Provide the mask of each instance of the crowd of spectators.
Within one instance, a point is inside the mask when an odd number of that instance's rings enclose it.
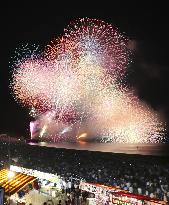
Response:
[[[81,178],[87,182],[103,184],[108,186],[112,186],[127,190],[132,193],[143,195],[167,201],[169,201],[169,161],[167,161],[167,157],[147,156],[120,154],[86,151],[82,151],[63,149],[51,148],[40,146],[33,146],[22,143],[13,143],[9,144],[8,142],[0,142],[0,167],[6,167],[10,164],[13,164],[27,168],[35,169],[41,171],[60,175],[64,179],[67,184],[74,178],[77,185]]]

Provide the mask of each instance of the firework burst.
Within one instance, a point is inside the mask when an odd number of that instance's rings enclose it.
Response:
[[[53,40],[47,47],[46,52],[49,59],[57,59],[64,58],[65,55],[71,57],[72,62],[76,63],[79,61],[86,63],[85,61],[87,60],[87,64],[92,63],[96,65],[101,66],[105,73],[111,75],[113,79],[120,79],[125,74],[125,69],[129,62],[129,51],[127,45],[128,39],[123,36],[118,30],[118,29],[114,27],[110,24],[106,23],[103,21],[95,19],[83,18],[85,19],[79,19],[70,23],[66,29],[64,30],[64,34],[62,38]],[[76,66],[73,68],[77,68]]]
[[[145,104],[140,102],[131,92],[125,92],[115,91],[110,94],[105,96],[104,96],[94,110],[94,118],[97,123],[95,123],[96,127],[94,127],[94,132],[98,132],[98,135],[103,137],[101,141],[109,142],[132,143],[146,143],[151,142],[149,143],[161,142],[164,136],[165,130],[164,125],[156,112],[155,112]]]
[[[79,136],[79,132],[88,133],[87,136],[94,135],[100,138],[101,141],[108,142],[157,142],[161,141],[164,135],[164,126],[155,112],[146,105],[142,103],[121,83],[125,73],[125,69],[130,61],[129,55],[130,55],[127,45],[128,39],[123,36],[118,30],[111,25],[99,20],[85,18],[72,22],[65,30],[63,36],[50,42],[42,53],[38,55],[35,51],[24,52],[23,58],[19,58],[17,62],[16,60],[11,85],[15,99],[31,109],[32,114],[38,116],[37,118],[41,127],[40,137],[50,137],[55,139],[59,136],[63,137],[70,130],[74,136]]]

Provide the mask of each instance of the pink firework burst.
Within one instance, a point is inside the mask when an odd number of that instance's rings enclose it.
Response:
[[[125,72],[125,68],[129,62],[129,51],[127,45],[128,39],[123,36],[118,30],[118,29],[114,27],[110,24],[106,23],[103,21],[95,19],[83,18],[84,19],[79,19],[70,23],[66,29],[64,30],[64,34],[62,38],[52,41],[50,45],[48,45],[47,50],[47,54],[53,59],[57,59],[59,55],[64,54],[70,55],[71,52],[72,59],[76,59],[77,62],[80,59],[84,60],[87,58],[89,62],[91,62],[101,66],[106,72],[106,73],[111,75],[113,79],[117,79],[122,78]]]

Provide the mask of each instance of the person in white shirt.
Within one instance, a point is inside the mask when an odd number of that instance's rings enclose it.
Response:
[[[129,182],[126,183],[126,184],[128,188],[130,187],[131,183]]]
[[[145,195],[148,196],[149,194],[148,190],[146,190]]]
[[[139,186],[138,188],[137,191],[138,189],[138,194],[141,195],[142,194],[142,190]]]
[[[78,187],[78,186],[75,182],[74,187],[76,190]]]
[[[71,181],[68,181],[67,185],[68,187],[68,191],[70,194],[71,191],[72,185]]]
[[[67,186],[66,188],[66,183],[63,179],[61,183],[63,189],[66,190]]]
[[[133,187],[131,185],[129,188],[129,192],[132,193],[133,193]]]
[[[150,193],[150,198],[154,198],[154,194],[152,193]]]
[[[165,193],[163,199],[165,201],[167,201],[167,197]]]

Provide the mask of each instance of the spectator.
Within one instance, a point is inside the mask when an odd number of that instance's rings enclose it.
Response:
[[[98,183],[110,186],[115,186],[133,193],[154,197],[161,199],[169,199],[169,161],[159,157],[147,156],[141,156],[125,155],[109,153],[104,153],[84,151],[57,149],[53,149],[45,147],[32,146],[25,144],[21,144],[11,143],[11,156],[18,159],[14,163],[19,166],[60,175],[62,178],[62,186],[63,192],[66,188],[70,193],[74,184],[75,191],[77,189],[81,179],[91,183]],[[9,165],[8,149],[8,145],[1,142],[0,151],[4,155],[0,155],[0,165],[2,169]]]

